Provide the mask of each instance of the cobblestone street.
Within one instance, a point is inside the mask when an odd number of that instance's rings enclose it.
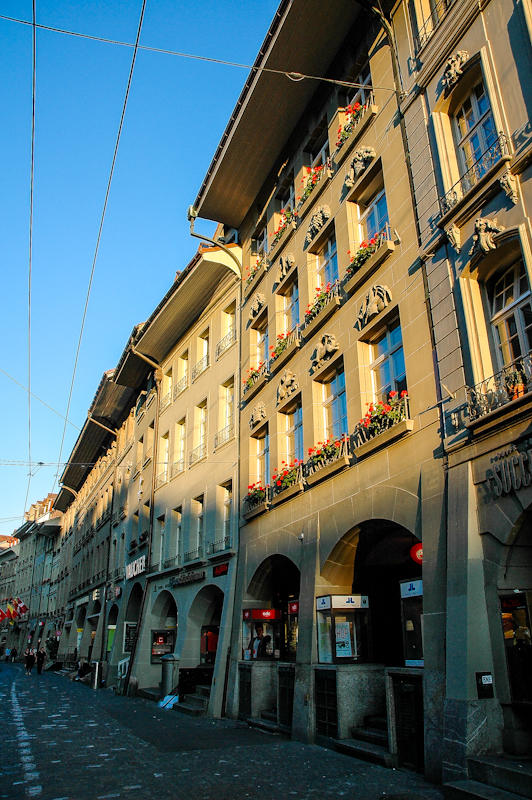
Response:
[[[159,798],[217,800],[263,797],[272,800],[288,798],[356,798],[360,800],[422,800],[441,800],[443,794],[414,773],[381,768],[320,747],[293,742],[251,729],[240,721],[185,717],[174,711],[162,711],[151,701],[118,697],[108,691],[95,692],[85,686],[53,674],[26,676],[20,665],[0,666],[0,718],[4,743],[0,800],[20,800],[37,797],[47,800],[110,800],[114,798]]]

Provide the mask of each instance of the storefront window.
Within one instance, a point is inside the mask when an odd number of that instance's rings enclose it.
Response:
[[[324,596],[316,598],[318,646],[318,659],[320,663],[347,663],[369,659],[369,621],[368,614],[369,604],[367,595],[338,595],[336,596]]]

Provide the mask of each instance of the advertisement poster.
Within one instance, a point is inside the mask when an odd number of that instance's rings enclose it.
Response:
[[[113,646],[116,629],[116,625],[109,625],[108,627],[107,638],[107,652],[110,652]]]
[[[333,663],[332,647],[330,633],[331,625],[331,621],[330,617],[324,614],[318,613],[318,651],[320,663]]]
[[[335,621],[335,628],[336,652],[336,657],[351,657],[353,656],[350,631],[350,623],[346,621]]]
[[[123,652],[127,653],[132,652],[134,642],[136,638],[137,626],[137,622],[124,622],[124,643]]]

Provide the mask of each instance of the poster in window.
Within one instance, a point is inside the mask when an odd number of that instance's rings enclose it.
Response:
[[[137,628],[137,622],[124,622],[124,645],[123,650],[126,654],[132,652],[134,643],[136,638]]]
[[[353,657],[351,638],[350,623],[347,621],[337,621],[335,623],[335,633],[336,657]]]
[[[331,637],[330,633],[331,629],[331,620],[330,616],[318,612],[317,618],[318,636],[318,651],[320,663],[333,663],[332,647],[331,642]]]

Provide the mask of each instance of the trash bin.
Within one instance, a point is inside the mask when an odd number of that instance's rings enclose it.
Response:
[[[178,680],[179,660],[177,657],[172,654],[168,654],[161,657],[162,673],[162,680],[161,685],[162,693],[162,697],[169,695],[177,684]]]

